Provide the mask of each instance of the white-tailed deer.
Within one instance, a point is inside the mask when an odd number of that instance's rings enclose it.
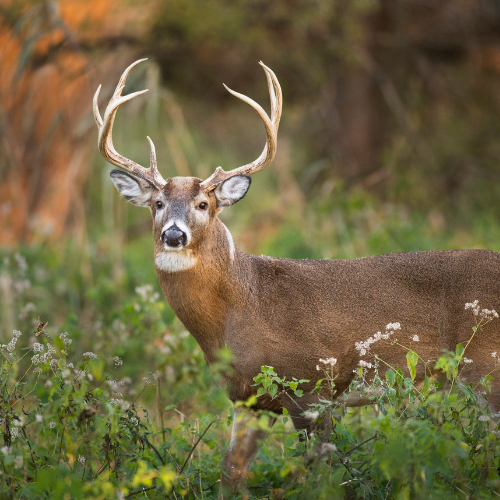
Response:
[[[219,166],[207,180],[191,177],[176,177],[164,180],[157,168],[155,150],[151,140],[151,167],[146,169],[115,152],[112,139],[112,127],[117,109],[123,103],[144,92],[121,96],[128,73],[140,60],[126,68],[102,119],[97,104],[99,89],[94,97],[94,113],[99,131],[98,148],[108,161],[128,171],[112,170],[111,177],[120,194],[133,204],[148,207],[152,212],[156,270],[163,292],[172,309],[201,346],[208,364],[216,360],[218,350],[226,345],[232,351],[234,372],[230,379],[230,397],[232,401],[245,401],[257,392],[252,382],[263,364],[272,366],[279,376],[309,380],[312,388],[322,373],[315,370],[320,358],[336,357],[335,382],[338,396],[347,389],[362,358],[362,346],[358,345],[393,321],[401,322],[401,335],[409,339],[418,334],[419,353],[424,359],[437,360],[444,349],[454,349],[457,343],[468,340],[475,320],[463,305],[476,299],[483,305],[500,310],[500,254],[480,250],[411,252],[348,260],[295,260],[245,255],[237,249],[229,231],[217,216],[223,207],[230,206],[244,197],[250,185],[250,175],[266,167],[274,159],[282,104],[281,88],[274,73],[261,63],[266,73],[271,99],[271,117],[254,101],[229,89],[231,93],[251,106],[263,121],[267,138],[263,153],[253,162],[225,173]],[[231,441],[225,458],[222,482],[225,488],[238,489],[266,433],[248,424],[249,416],[235,417]],[[466,354],[475,361],[463,370],[461,378],[470,383],[491,371],[493,360],[489,353],[499,348],[500,322],[492,322],[485,335],[475,337]],[[273,399],[265,396],[258,399],[255,408],[280,412],[284,406],[291,415],[297,429],[308,429],[312,424],[302,413],[317,396],[307,395],[298,399],[291,394]],[[405,350],[379,342],[376,354],[393,366],[406,366]],[[489,404],[498,409],[500,401],[496,372]],[[367,404],[366,400],[351,399],[351,405]],[[423,368],[417,372],[417,381],[423,379]]]

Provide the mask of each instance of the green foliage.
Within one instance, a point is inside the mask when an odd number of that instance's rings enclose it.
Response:
[[[231,372],[232,355],[221,350],[218,362],[208,371],[200,348],[173,315],[153,285],[127,284],[121,292],[121,304],[109,303],[110,283],[105,279],[109,266],[104,260],[96,269],[96,281],[90,293],[74,274],[50,253],[36,259],[6,252],[0,272],[3,293],[9,289],[9,305],[3,300],[4,318],[24,333],[2,335],[0,391],[0,498],[71,498],[100,499],[142,495],[151,498],[206,498],[217,498],[222,458],[227,447],[233,414],[222,383],[224,373]],[[295,431],[286,412],[278,419],[252,466],[247,483],[249,498],[271,497],[292,499],[327,498],[463,498],[463,491],[475,498],[490,498],[499,488],[500,433],[495,417],[477,396],[478,387],[462,384],[458,378],[467,365],[467,348],[477,335],[487,335],[488,323],[496,318],[491,310],[483,318],[476,303],[470,304],[476,320],[470,339],[430,364],[420,358],[418,348],[410,349],[388,335],[394,349],[405,349],[407,366],[389,366],[377,358],[360,367],[348,391],[360,391],[375,404],[356,410],[346,409],[344,396],[336,398],[336,358],[318,360],[321,377],[313,390],[319,397],[305,415],[319,423],[321,431],[312,435]],[[302,397],[309,394],[303,389],[307,381],[280,377],[272,367],[264,365],[254,381],[259,395]],[[498,358],[492,356],[492,370],[480,379],[487,399]],[[66,299],[75,293],[83,297],[70,315]],[[450,381],[443,387],[429,375],[436,368]],[[270,416],[263,413],[256,425],[267,430]],[[49,325],[39,321],[35,300]],[[242,405],[252,407],[255,397]],[[54,290],[52,297],[40,292]],[[418,379],[424,366],[424,379]]]
[[[378,367],[386,365],[379,358],[374,366],[362,365],[348,391],[361,390],[377,405],[357,412],[349,411],[341,398],[333,401],[319,397],[319,404],[310,405],[312,411],[304,412],[306,417],[324,425],[324,417],[328,418],[331,431],[320,439],[321,432],[314,434],[305,434],[308,460],[314,463],[305,472],[306,478],[285,481],[285,498],[305,498],[313,492],[323,498],[461,498],[464,493],[479,498],[490,498],[500,487],[499,465],[500,435],[495,417],[477,396],[472,385],[464,385],[457,377],[466,365],[464,354],[466,347],[458,343],[455,352],[444,352],[432,368],[442,370],[452,382],[450,391],[444,390],[439,382],[433,381],[425,374],[424,384],[415,385],[416,368],[421,359],[415,350],[407,349],[407,367],[411,377],[406,377],[399,367],[387,368],[381,380]],[[263,366],[260,374],[254,379],[259,386],[259,393],[274,395],[292,390],[287,380],[278,378],[272,367]],[[334,374],[335,359],[319,360],[324,363],[328,392],[335,379]],[[489,318],[477,321],[468,345],[479,329],[494,318],[494,310]],[[492,378],[489,373],[481,381],[486,388]],[[395,349],[403,347],[396,340],[392,340]],[[493,372],[498,368],[496,358],[492,362]]]

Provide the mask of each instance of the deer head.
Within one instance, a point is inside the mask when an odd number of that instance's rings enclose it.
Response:
[[[261,62],[267,77],[271,101],[271,119],[259,104],[244,95],[237,93],[225,86],[228,91],[251,106],[261,118],[265,128],[267,140],[261,155],[253,162],[230,171],[226,172],[219,166],[207,180],[191,177],[175,177],[165,180],[158,170],[154,144],[148,136],[151,150],[150,159],[150,168],[145,168],[119,154],[113,146],[112,129],[118,107],[123,103],[147,91],[143,90],[125,96],[121,95],[128,75],[133,68],[146,59],[141,59],[130,65],[123,73],[102,118],[99,111],[97,102],[100,89],[100,85],[94,97],[94,116],[99,131],[98,146],[101,153],[109,162],[125,170],[112,170],[111,175],[112,181],[122,196],[133,204],[150,208],[154,223],[153,229],[157,259],[157,265],[165,270],[176,271],[191,267],[196,257],[196,251],[200,246],[210,226],[222,208],[232,205],[244,197],[251,183],[250,175],[263,169],[271,163],[276,153],[277,133],[281,116],[282,102],[281,89],[275,74]],[[158,262],[158,254],[163,255]]]

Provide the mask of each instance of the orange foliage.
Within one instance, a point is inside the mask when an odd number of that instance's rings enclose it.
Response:
[[[98,63],[90,62],[80,44],[98,44],[100,38],[118,35],[127,21],[127,16],[117,15],[117,0],[62,0],[58,2],[25,2],[21,9],[13,2],[1,2],[1,12],[11,12],[12,16],[0,20],[0,134],[0,244],[13,245],[20,241],[36,241],[59,238],[69,230],[83,227],[84,216],[81,187],[87,171],[90,154],[88,134],[94,127],[91,111],[92,94],[96,86],[91,68],[99,67]]]

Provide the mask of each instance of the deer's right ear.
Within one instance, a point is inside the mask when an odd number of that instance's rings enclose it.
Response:
[[[113,170],[110,174],[112,180],[119,193],[130,202],[139,206],[148,206],[152,195],[157,188],[147,181],[131,174],[118,170]]]

